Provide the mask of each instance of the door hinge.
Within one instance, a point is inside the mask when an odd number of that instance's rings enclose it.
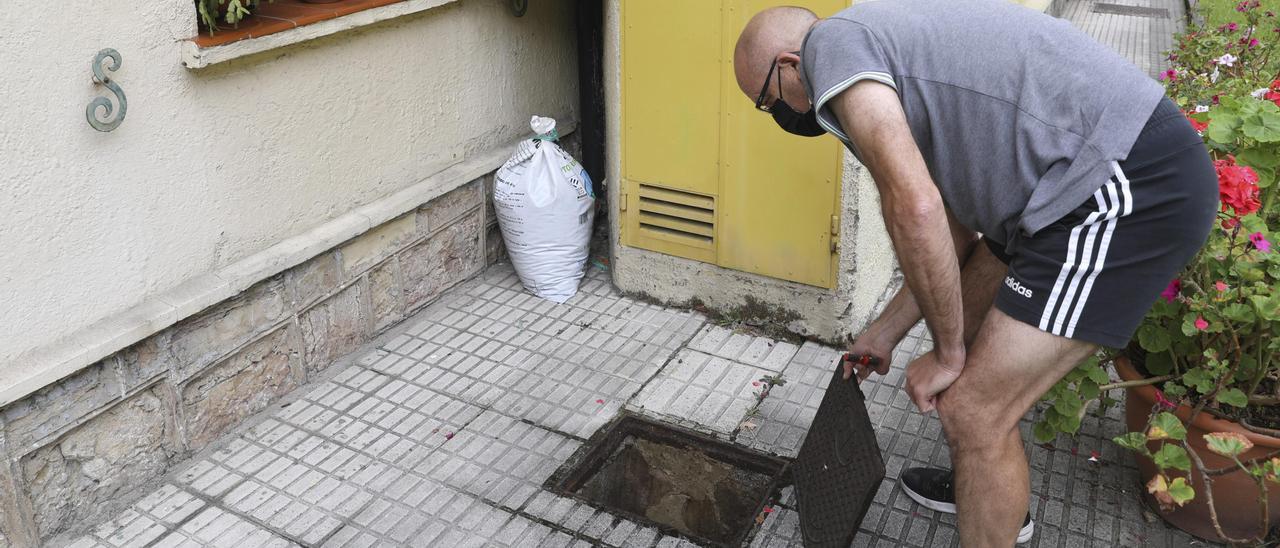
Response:
[[[628,203],[628,195],[625,193],[621,193],[619,201],[620,207],[620,211],[627,211]]]
[[[837,253],[839,245],[840,225],[840,221],[839,216],[833,214],[830,218],[830,253]]]

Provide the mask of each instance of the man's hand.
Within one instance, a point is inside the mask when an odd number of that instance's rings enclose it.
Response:
[[[951,386],[960,375],[963,365],[963,359],[958,363],[946,363],[940,360],[936,350],[927,353],[908,364],[907,369],[906,389],[913,403],[919,408],[922,413],[927,413],[935,409],[938,395]]]
[[[853,361],[846,360],[842,364],[844,368],[843,379],[848,381],[856,369],[859,381],[866,379],[873,371],[881,375],[887,374],[890,370],[890,361],[894,344],[886,342],[868,332],[863,334],[856,340],[850,339],[847,348],[847,354]],[[864,355],[879,359],[878,365],[862,365],[855,360]]]

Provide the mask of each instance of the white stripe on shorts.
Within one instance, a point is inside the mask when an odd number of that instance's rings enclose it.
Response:
[[[1120,218],[1129,215],[1132,211],[1132,198],[1129,181],[1120,168],[1117,162],[1112,161],[1112,166],[1116,180],[1120,181],[1122,210],[1119,214],[1108,218],[1095,265],[1086,281],[1080,297],[1075,306],[1065,332],[1062,336],[1069,337],[1073,336],[1079,318],[1086,304],[1095,280],[1103,268],[1112,236]]]
[[[1112,166],[1120,185],[1113,179],[1095,192],[1094,197],[1099,209],[1090,214],[1080,225],[1074,226],[1069,237],[1067,255],[1043,312],[1039,328],[1054,334],[1069,337],[1073,335],[1076,325],[1088,299],[1097,276],[1105,265],[1105,260],[1118,218],[1132,212],[1132,201],[1128,181],[1119,168],[1118,163],[1112,162]],[[1099,246],[1098,237],[1100,229],[1102,233]]]

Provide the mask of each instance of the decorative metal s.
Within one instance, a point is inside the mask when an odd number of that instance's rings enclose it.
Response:
[[[114,130],[121,124],[126,114],[127,104],[125,95],[121,87],[108,75],[107,71],[114,72],[120,68],[122,60],[121,55],[115,49],[107,48],[98,52],[94,60],[92,69],[94,74],[93,81],[103,85],[115,95],[118,105],[118,111],[113,120],[112,115],[115,110],[111,101],[105,97],[96,97],[88,105],[86,109],[86,117],[90,125],[98,131],[107,132]],[[104,70],[104,63],[105,59],[110,59],[111,65]],[[102,110],[102,118],[97,117],[98,110]]]

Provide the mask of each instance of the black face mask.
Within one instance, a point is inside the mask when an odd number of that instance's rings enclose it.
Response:
[[[767,110],[781,129],[789,133],[800,136],[809,137],[817,137],[826,133],[825,129],[818,123],[815,109],[811,109],[805,113],[798,113],[783,99],[781,69],[777,67],[776,58],[771,67],[761,92],[756,101],[756,109],[765,110],[762,105],[769,82],[776,69],[778,73],[778,98]]]
[[[813,137],[824,135],[826,131],[819,123],[816,116],[816,110],[811,108],[807,113],[796,113],[779,95],[779,100],[775,102],[770,111],[774,120],[784,131],[798,136]]]

